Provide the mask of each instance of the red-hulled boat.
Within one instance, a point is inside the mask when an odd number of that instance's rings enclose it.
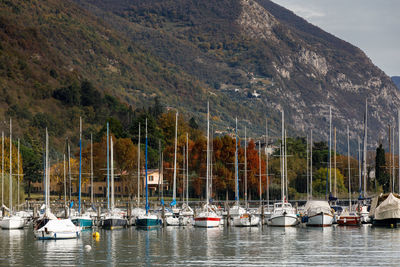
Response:
[[[357,226],[361,224],[361,217],[354,212],[350,212],[346,210],[342,212],[342,213],[337,221],[338,224],[342,226]]]

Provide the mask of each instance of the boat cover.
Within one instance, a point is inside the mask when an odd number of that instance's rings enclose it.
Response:
[[[327,213],[331,213],[331,208],[328,202],[327,201],[313,200],[308,200],[305,206],[305,210],[308,216],[314,215],[322,212]]]
[[[374,218],[377,220],[382,220],[386,219],[399,218],[400,220],[400,199],[396,198],[391,192],[386,199],[375,209]]]
[[[60,219],[52,220],[49,220],[46,225],[39,229],[38,232],[46,231],[47,228],[47,232],[73,232],[77,231],[77,227],[74,225],[70,219]]]

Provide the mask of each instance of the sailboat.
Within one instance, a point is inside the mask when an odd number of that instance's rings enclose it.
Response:
[[[196,212],[197,214],[194,219],[195,221],[195,226],[198,227],[212,228],[220,226],[221,217],[217,213],[214,207],[210,204],[209,200],[210,190],[209,184],[210,174],[210,142],[209,137],[210,133],[209,128],[209,102],[207,108],[207,148],[206,179],[206,201],[202,207]]]
[[[192,221],[194,213],[193,209],[189,206],[189,159],[188,152],[189,150],[188,133],[186,133],[186,169],[185,167],[186,173],[186,202],[183,203],[181,208],[180,213],[182,224],[186,225],[190,223]]]
[[[358,225],[361,223],[361,219],[359,215],[356,212],[352,211],[351,192],[351,182],[350,159],[350,155],[349,134],[349,128],[347,125],[347,135],[348,153],[347,158],[348,156],[348,174],[349,180],[348,184],[349,196],[349,208],[344,210],[339,217],[337,221],[339,225],[351,226]]]
[[[140,181],[141,175],[141,169],[140,156],[141,152],[140,148],[141,130],[141,126],[139,122],[138,140],[138,144],[137,147],[138,151],[137,158],[137,168],[138,166],[137,173],[137,206],[133,208],[132,209],[131,213],[132,221],[132,225],[135,225],[136,223],[136,219],[140,216],[145,214],[146,212],[146,210],[140,207],[140,191],[141,185]]]
[[[258,226],[259,222],[259,217],[252,214],[248,212],[247,205],[247,197],[245,200],[245,209],[239,205],[239,186],[238,163],[238,144],[237,123],[237,119],[236,117],[235,140],[235,203],[233,207],[229,210],[232,222],[231,225],[240,227],[253,226]],[[246,151],[245,154],[245,172],[247,171],[247,162]],[[245,187],[247,192],[247,175],[245,174]],[[245,135],[245,151],[247,150],[246,137]]]
[[[46,140],[45,175],[45,211],[42,217],[37,220],[34,225],[34,234],[36,238],[40,240],[55,239],[70,239],[79,238],[81,231],[80,227],[75,226],[70,219],[58,219],[51,213],[50,206],[50,167],[48,157],[48,133],[46,127]]]
[[[176,188],[177,168],[177,137],[178,117],[178,112],[176,112],[175,136],[174,147],[174,162],[173,183],[173,198],[171,204],[170,202],[171,210],[165,213],[165,219],[168,226],[178,226],[180,225],[180,221],[179,214],[180,210],[174,206],[176,206]]]
[[[162,223],[161,219],[156,215],[149,212],[148,190],[148,186],[147,167],[147,147],[148,143],[147,134],[147,118],[146,120],[146,128],[145,149],[145,173],[146,191],[146,195],[145,193],[146,198],[146,202],[145,206],[146,212],[144,215],[139,215],[136,220],[136,226],[139,228],[149,229],[159,227],[161,227]]]
[[[92,228],[93,222],[92,218],[91,218],[90,214],[86,213],[82,214],[81,201],[81,196],[82,176],[82,120],[80,116],[80,132],[79,149],[80,147],[79,156],[80,156],[79,161],[79,185],[78,206],[78,213],[71,216],[71,219],[73,223],[77,226],[81,227],[81,229],[87,229]]]
[[[9,216],[4,216],[4,213],[2,219],[0,222],[0,227],[3,229],[19,229],[24,227],[25,221],[22,217],[13,214],[12,195],[13,188],[12,177],[12,125],[12,121],[10,117],[10,138],[9,142],[10,148],[10,161],[9,182]]]
[[[330,205],[328,201],[320,200],[313,200],[311,199],[306,202],[305,209],[306,219],[305,217],[306,225],[309,226],[324,227],[332,225],[334,220],[334,214]],[[330,185],[329,187],[331,192],[331,178],[330,180],[331,174],[331,153],[329,149],[329,170],[328,168],[329,176],[329,182],[328,180],[328,176],[327,174],[326,187],[328,190],[328,181]],[[312,149],[311,151],[311,168],[310,191],[310,197],[312,197]],[[328,143],[331,143],[331,108],[330,106],[330,135],[329,133],[330,139]],[[313,145],[312,140],[312,132],[311,135],[311,149]],[[330,198],[332,198],[331,193]],[[329,147],[332,146],[329,144]]]
[[[110,191],[111,199],[111,204],[110,208],[106,213],[101,223],[103,228],[112,230],[127,227],[128,223],[126,217],[125,219],[121,211],[115,208],[114,193],[115,193],[114,184],[114,171],[113,148],[113,140],[111,136],[110,138],[110,154],[107,150],[107,157],[110,157],[110,161],[111,181]],[[107,134],[108,132],[108,123],[107,125]],[[108,134],[107,137],[108,139]]]
[[[366,160],[367,154],[367,142],[368,138],[367,134],[368,120],[368,103],[366,99],[365,108],[364,129],[363,145],[362,164],[362,172],[359,173],[363,175],[361,175],[360,178],[360,193],[359,200],[357,208],[357,211],[361,218],[361,222],[364,223],[370,223],[371,219],[369,215],[368,207],[365,202],[365,198],[367,193],[367,164]],[[363,184],[363,188],[362,190],[361,184],[361,180]]]
[[[288,186],[287,180],[286,145],[286,137],[284,123],[284,113],[282,110],[282,133],[281,156],[281,191],[282,201],[274,204],[274,208],[270,218],[268,222],[270,226],[278,226],[282,227],[293,226],[297,225],[299,222],[295,210],[290,203],[287,202],[287,184]]]

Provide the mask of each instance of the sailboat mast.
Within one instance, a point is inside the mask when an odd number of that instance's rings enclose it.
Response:
[[[359,191],[361,197],[362,194],[362,183],[361,166],[361,151],[360,138],[358,135],[357,139],[358,143],[358,168],[359,184]]]
[[[336,127],[334,127],[334,197],[338,196],[337,195],[337,182],[336,165]]]
[[[206,168],[206,203],[209,204],[209,162],[210,164],[209,159],[209,101],[207,104],[207,154],[206,159],[207,157],[206,163],[207,167]]]
[[[307,164],[306,173],[306,180],[307,190],[306,188],[307,194],[307,200],[311,199],[310,198],[309,181],[309,138],[307,134],[306,139],[306,159],[307,163],[305,164]]]
[[[395,140],[394,142],[395,138],[395,126],[393,126],[392,137],[392,176],[393,186],[393,190],[391,191],[395,192],[395,160],[394,156]]]
[[[67,205],[66,200],[66,161],[65,152],[63,155],[63,168],[64,184],[64,207],[68,206]]]
[[[145,140],[145,173],[146,191],[146,215],[147,215],[149,210],[148,195],[148,187],[147,168],[147,153],[148,151],[147,147],[148,143],[147,130],[147,119],[146,117],[145,126],[146,131]]]
[[[332,136],[332,116],[331,105],[329,108],[329,193],[333,192],[332,191],[331,171],[331,163],[332,165],[331,158],[331,152],[332,146],[331,142]]]
[[[69,140],[67,140],[68,156],[68,167],[69,183],[69,201],[71,201],[72,197],[72,187],[71,166],[70,149]]]
[[[400,110],[398,110],[398,169],[399,167],[398,172],[398,192],[400,195]]]
[[[177,172],[176,168],[177,154],[177,135],[178,117],[178,112],[176,112],[176,116],[175,131],[174,156],[174,165],[173,182],[173,198],[172,202],[173,204],[176,200],[176,178]]]
[[[4,131],[2,131],[2,195],[1,199],[2,197],[1,203],[2,201],[2,207],[4,204]]]
[[[313,183],[312,185],[313,179],[313,147],[313,143],[312,132],[312,128],[310,131],[310,199],[312,199],[313,189]]]
[[[10,154],[9,158],[10,162],[10,171],[9,180],[10,178],[9,187],[9,208],[11,213],[12,211],[12,120],[10,117],[10,142],[9,140],[10,148]]]
[[[91,205],[95,204],[94,203],[94,192],[93,175],[93,142],[92,133],[91,136],[91,174],[90,172],[91,176]]]
[[[17,158],[17,210],[19,210],[20,198],[20,139],[18,139],[18,143]]]
[[[284,112],[282,109],[282,133],[281,150],[281,190],[282,202],[286,201],[285,200],[285,190],[284,179],[285,175],[284,158]]]
[[[287,132],[285,128],[285,135],[284,144],[285,142],[284,149],[284,158],[285,176],[285,188],[286,192],[285,193],[286,197],[286,201],[288,201],[289,196],[288,189],[288,178],[287,173],[288,175],[287,166]]]
[[[114,169],[113,152],[113,139],[111,135],[110,140],[110,162],[111,180],[111,210],[114,210],[114,202],[115,204],[114,197],[115,190],[114,187]]]
[[[349,136],[349,127],[347,124],[347,141],[348,149],[347,153],[348,163],[348,177],[349,195],[349,213],[351,210],[352,205],[351,200],[351,180],[350,159],[350,153]]]
[[[106,155],[107,163],[107,209],[110,210],[110,176],[109,178],[110,173],[109,164],[109,123],[107,122],[107,156]]]
[[[138,166],[137,173],[137,204],[139,207],[140,203],[140,122],[139,124],[139,128],[138,145],[138,157],[137,168]]]
[[[268,172],[269,167],[269,163],[268,146],[268,127],[267,118],[266,121],[266,148],[265,152],[266,156],[266,174],[267,192],[267,209],[269,209],[269,172]]]
[[[367,157],[367,136],[368,118],[368,103],[366,98],[365,107],[365,116],[364,135],[364,139],[363,158],[363,184],[364,188],[363,193],[364,191],[364,197],[366,196],[367,190],[367,161],[366,163]]]
[[[186,180],[185,182],[186,174],[186,143],[183,147],[183,160],[182,177],[182,188],[183,202],[185,201],[186,185]]]
[[[260,208],[262,204],[262,178],[261,173],[262,175],[261,168],[261,142],[259,139],[259,156],[258,154],[259,158],[259,190],[260,204]]]
[[[50,207],[49,206],[49,194],[50,194],[48,185],[49,181],[49,170],[48,166],[49,166],[48,160],[49,162],[48,156],[49,158],[48,152],[49,154],[48,143],[48,132],[46,127],[46,146],[45,151],[46,149],[45,166],[46,173],[45,176],[45,201],[46,209],[47,211]]]
[[[247,209],[248,201],[248,197],[247,180],[247,129],[245,126],[245,136],[244,141],[245,141],[244,146],[245,150],[244,153],[244,166],[245,184],[245,190],[244,194],[245,198],[245,206]]]
[[[163,188],[164,190],[163,181],[163,153],[161,150],[161,173],[160,177],[161,181],[161,197],[163,205],[164,205],[163,196]]]
[[[236,205],[238,205],[239,199],[239,195],[238,174],[238,143],[237,126],[237,117],[236,119],[235,136],[235,197]]]
[[[188,206],[189,197],[188,192],[189,192],[188,188],[189,184],[188,180],[189,178],[189,166],[188,153],[189,149],[188,140],[188,133],[186,133],[186,148],[187,146],[186,153],[186,192],[187,204]]]
[[[78,202],[79,204],[78,208],[78,212],[81,216],[81,194],[82,170],[82,120],[80,116],[80,130],[79,135],[80,133],[79,146],[79,182],[79,198]]]

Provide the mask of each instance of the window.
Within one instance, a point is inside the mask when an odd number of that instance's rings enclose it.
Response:
[[[149,180],[150,182],[154,181],[154,177],[153,176],[149,176]]]
[[[102,187],[100,185],[99,190],[100,191],[102,191]]]

